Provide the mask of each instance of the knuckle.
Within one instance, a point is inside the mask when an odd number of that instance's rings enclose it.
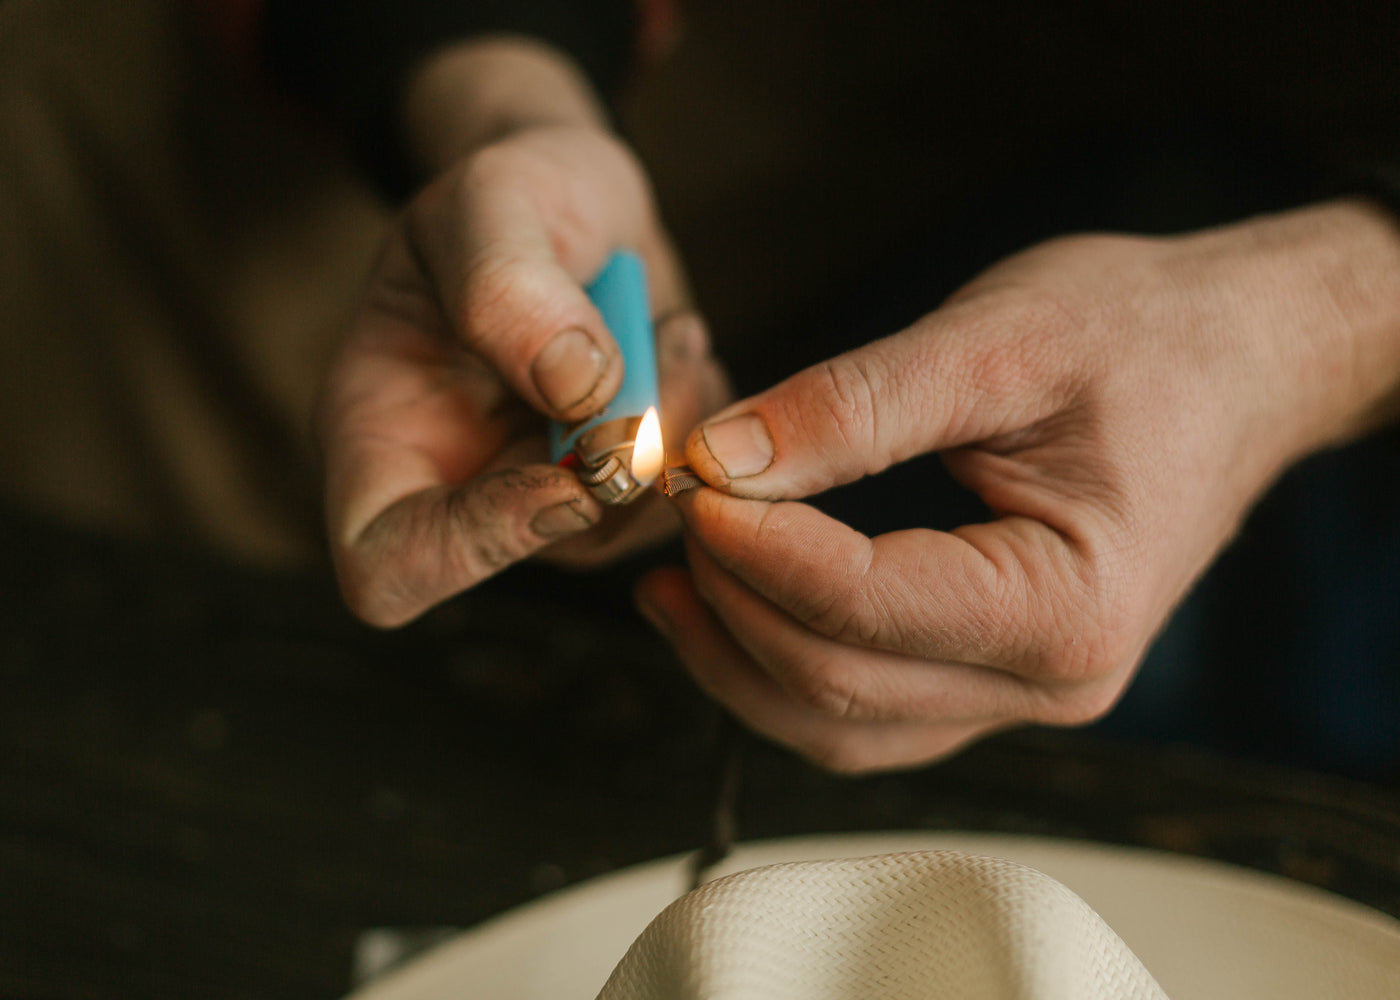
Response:
[[[811,395],[800,393],[798,403],[804,411],[829,414],[837,445],[849,454],[872,456],[879,450],[878,401],[887,381],[879,365],[863,354],[852,354],[822,362],[811,370]]]
[[[1033,609],[1025,657],[1036,680],[1060,689],[1087,685],[1116,670],[1135,650],[1132,601],[1124,575],[1103,560],[1090,556],[1041,587],[1027,580],[1024,600]]]
[[[441,182],[446,191],[417,204],[410,216],[411,243],[423,257],[444,267],[450,263],[456,273],[437,273],[448,311],[459,330],[472,342],[496,342],[510,337],[522,321],[529,321],[532,263],[502,238],[490,238],[494,227],[483,224],[488,205],[492,216],[504,213],[509,206],[531,204],[533,190],[550,185],[532,156],[507,144],[487,146],[464,161]],[[455,221],[455,225],[443,226],[444,217]]]
[[[1109,712],[1118,701],[1126,680],[1144,649],[1144,631],[1126,588],[1101,577],[1084,585],[1085,597],[1061,614],[1055,629],[1060,641],[1042,662],[1043,696],[1037,720],[1054,725],[1082,725],[1095,721]]]
[[[528,556],[538,545],[526,521],[517,516],[515,501],[537,488],[548,484],[517,470],[507,470],[475,484],[475,488],[450,491],[445,498],[446,509],[443,521],[443,550],[449,561],[448,572],[452,578],[465,581],[464,586],[469,586]]]
[[[847,591],[819,598],[814,595],[808,602],[804,615],[798,615],[812,630],[829,639],[864,646],[877,645],[885,631],[878,616],[872,613],[864,594],[858,591]]]
[[[507,469],[458,488],[446,490],[429,502],[405,504],[381,515],[358,539],[335,547],[333,554],[337,583],[344,601],[355,615],[373,626],[388,628],[405,623],[439,601],[468,588],[531,554],[543,544],[524,515],[534,508],[522,502],[537,490],[556,490],[561,501],[569,499],[557,487],[571,485],[572,477],[561,469]]]
[[[387,629],[402,625],[418,615],[430,602],[424,601],[410,560],[396,540],[402,537],[400,520],[392,510],[370,524],[358,538],[335,544],[331,551],[337,585],[344,603],[355,616],[371,626]]]
[[[1014,297],[1011,304],[1015,312],[1018,327],[1027,330],[1041,332],[1056,339],[1068,332],[1085,328],[1090,325],[1093,317],[1093,302],[1069,291],[1043,285],[1038,285]]]
[[[509,560],[504,547],[494,532],[490,530],[491,509],[495,506],[488,491],[450,491],[445,498],[445,515],[442,520],[443,552],[452,562],[451,569],[456,570],[466,577],[489,575],[507,564]]]
[[[790,657],[784,662],[776,664],[790,693],[803,706],[825,717],[840,720],[864,719],[871,716],[862,702],[862,691],[859,672],[853,669],[839,657],[826,655],[813,656],[807,653],[799,657]]]
[[[962,376],[969,387],[996,399],[1023,398],[1027,393],[1042,390],[1046,358],[1054,354],[1049,342],[1055,338],[1035,319],[1026,319],[1019,315],[1010,321],[1017,333],[1015,339],[989,338],[970,350]]]
[[[960,359],[956,380],[973,394],[1022,406],[1026,400],[1051,400],[1062,402],[1073,397],[1082,382],[1082,362],[1069,359],[1066,353],[1067,335],[1090,328],[1094,321],[1091,305],[1078,301],[1082,297],[1036,287],[1014,287],[997,291],[994,308],[983,310],[978,305],[973,336]]]
[[[813,631],[827,638],[866,645],[875,641],[884,630],[871,605],[867,589],[859,578],[853,583],[836,583],[828,579],[824,585],[813,585],[808,566],[800,565],[792,568],[783,586],[785,610]],[[790,514],[791,508],[782,504],[772,504],[765,507],[753,528],[752,547],[754,551],[779,551],[792,538],[793,524]]]
[[[1120,574],[1100,571],[1085,588],[1088,593],[1077,618],[1078,631],[1082,638],[1065,656],[1065,666],[1062,672],[1067,679],[1082,682],[1091,682],[1121,668],[1124,663],[1134,658],[1143,644],[1141,616],[1134,607],[1135,601]]]
[[[460,302],[459,326],[470,342],[477,344],[508,343],[521,336],[532,317],[527,305],[531,301],[530,264],[502,248],[489,246],[480,251],[465,265]]]

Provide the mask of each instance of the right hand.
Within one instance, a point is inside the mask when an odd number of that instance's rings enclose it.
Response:
[[[1307,453],[1352,439],[1400,413],[1400,228],[1377,207],[1345,199],[1166,239],[1097,235],[1056,239],[1001,262],[909,328],[808,369],[712,417],[688,440],[687,459],[709,486],[681,496],[691,569],[657,571],[639,584],[637,597],[700,685],[753,728],[839,771],[864,771],[924,764],[986,734],[1023,723],[1078,725],[1100,716],[1117,700],[1158,628],[1280,472]],[[982,499],[992,516],[945,532],[917,528],[868,537],[799,500],[927,452],[939,452],[952,476]]]
[[[657,540],[677,527],[674,514],[657,497],[608,513],[606,528],[590,532],[605,512],[572,473],[548,463],[545,420],[579,421],[601,410],[620,386],[623,359],[583,287],[616,247],[630,247],[644,258],[657,330],[663,426],[677,446],[689,428],[728,399],[727,382],[710,353],[704,326],[690,309],[682,272],[656,216],[645,176],[628,149],[596,125],[531,124],[469,151],[422,190],[394,223],[324,388],[318,428],[325,454],[326,504],[332,554],[341,589],[352,610],[371,624],[393,627],[541,549],[572,565],[591,565]]]

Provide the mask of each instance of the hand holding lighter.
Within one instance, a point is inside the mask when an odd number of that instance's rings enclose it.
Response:
[[[661,473],[664,459],[658,411],[659,399],[655,346],[642,261],[634,252],[622,250],[614,253],[586,291],[601,314],[622,355],[624,369],[623,382],[605,410],[576,425],[550,424],[551,457],[556,463],[577,468],[580,479],[604,504],[619,505],[636,500]]]

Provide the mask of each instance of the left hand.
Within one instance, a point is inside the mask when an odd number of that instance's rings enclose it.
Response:
[[[691,571],[660,571],[639,584],[638,603],[669,638],[700,685],[753,728],[837,770],[860,771],[925,763],[991,731],[1026,722],[1076,725],[1110,709],[1163,621],[1281,469],[1312,450],[1357,435],[1394,403],[1400,379],[1400,234],[1387,216],[1364,204],[1341,202],[1179,238],[1075,237],[1044,244],[995,266],[937,310],[902,332],[812,368],[716,415],[690,436],[686,457],[710,486],[682,496]],[[932,450],[994,513],[994,519],[944,532],[916,529],[868,538],[806,505],[791,502]]]
[[[631,247],[644,259],[655,322],[662,426],[678,436],[731,397],[702,322],[691,307],[682,268],[656,210],[644,169],[624,143],[608,132],[582,77],[562,54],[526,40],[490,39],[468,43],[430,58],[408,89],[409,134],[433,177],[396,218],[323,387],[318,425],[324,455],[327,527],[338,581],[349,608],[372,625],[396,627],[519,560],[534,556],[578,567],[594,566],[667,537],[677,529],[675,511],[653,494],[624,509],[602,507],[574,474],[549,462],[545,420],[579,421],[601,411],[617,390],[624,365],[616,345],[582,287],[617,246]]]

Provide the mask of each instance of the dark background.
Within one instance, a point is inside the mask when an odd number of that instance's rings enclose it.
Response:
[[[353,941],[364,927],[466,925],[556,887],[648,858],[696,847],[708,828],[717,716],[629,607],[635,563],[587,580],[522,567],[397,633],[373,633],[343,612],[325,571],[272,575],[239,570],[183,547],[114,542],[11,511],[0,522],[0,994],[17,997],[333,997],[347,990]],[[998,255],[1053,232],[1097,226],[1171,232],[1305,199],[1369,157],[1396,153],[1395,4],[950,4],[692,0],[685,44],[624,106],[622,120],[647,160],[721,347],[743,388],[756,388],[808,361],[909,321]],[[1291,648],[1311,664],[1356,657],[1334,632],[1313,644],[1289,597],[1261,587],[1303,559],[1273,545],[1287,510],[1250,527],[1196,618],[1218,621],[1223,595],[1247,596],[1254,617],[1209,681],[1166,717],[1119,726],[1119,735],[1029,732],[1000,738],[926,772],[855,780],[825,777],[772,747],[749,741],[739,821],[742,836],[905,827],[1005,830],[1107,839],[1216,856],[1325,885],[1400,916],[1400,803],[1391,770],[1326,759],[1293,725],[1310,687],[1284,698],[1274,653]],[[874,526],[960,511],[934,463],[899,471],[879,494],[833,497],[832,507]],[[1392,576],[1379,575],[1357,602],[1378,628],[1400,619]],[[1317,510],[1310,479],[1271,505]],[[1386,503],[1397,494],[1372,472],[1353,491]],[[1389,520],[1344,508],[1336,515],[1376,533]],[[1197,623],[1178,642],[1189,661],[1205,627]]]
[[[695,849],[708,834],[716,768],[715,715],[623,600],[632,568],[587,581],[530,569],[515,572],[391,636],[352,623],[323,579],[243,573],[196,558],[57,531],[11,516],[0,531],[0,567],[9,589],[0,621],[0,995],[27,998],[167,997],[332,998],[348,990],[355,939],[364,928],[465,926],[558,887],[644,860]],[[1180,745],[1155,746],[1071,732],[1021,732],[987,742],[940,766],[909,774],[840,780],[753,739],[745,743],[739,836],[911,828],[1008,831],[1145,845],[1228,860],[1322,885],[1400,917],[1400,795],[1390,786],[1224,758]]]

